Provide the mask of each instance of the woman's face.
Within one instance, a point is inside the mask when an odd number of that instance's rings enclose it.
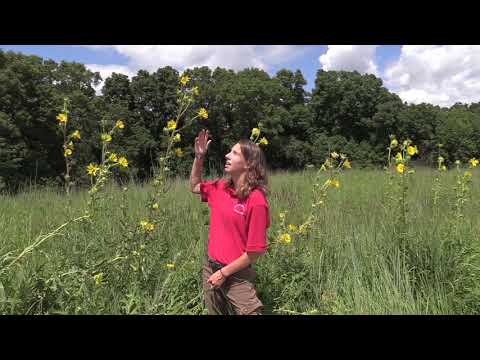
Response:
[[[226,162],[225,165],[224,170],[227,174],[234,175],[238,175],[242,173],[247,170],[247,165],[243,155],[241,151],[241,147],[238,143],[234,145],[229,153],[225,155]]]

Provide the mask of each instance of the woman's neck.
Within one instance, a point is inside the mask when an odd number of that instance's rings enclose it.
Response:
[[[242,173],[242,174],[235,176],[232,175],[232,179],[233,185],[236,190],[238,190],[242,187],[245,182],[245,179],[246,173]]]

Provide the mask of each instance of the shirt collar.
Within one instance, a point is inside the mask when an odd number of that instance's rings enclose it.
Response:
[[[227,193],[234,197],[237,197],[236,192],[236,190],[232,188],[228,187],[226,189]]]

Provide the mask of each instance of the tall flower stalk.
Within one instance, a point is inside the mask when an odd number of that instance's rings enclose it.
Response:
[[[63,144],[62,148],[63,156],[65,160],[65,173],[64,177],[65,183],[65,191],[67,195],[69,195],[72,184],[70,173],[71,169],[71,160],[74,150],[74,140],[80,140],[81,136],[79,130],[76,130],[69,134],[68,134],[69,112],[68,108],[69,102],[69,98],[64,98],[63,109],[61,113],[57,115],[56,119],[57,119],[61,128],[63,137]]]

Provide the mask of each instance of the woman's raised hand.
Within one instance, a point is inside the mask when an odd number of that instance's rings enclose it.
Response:
[[[208,130],[201,130],[198,135],[195,139],[195,154],[198,155],[205,156],[208,150],[208,147],[212,140],[208,140],[209,136],[209,134]]]

